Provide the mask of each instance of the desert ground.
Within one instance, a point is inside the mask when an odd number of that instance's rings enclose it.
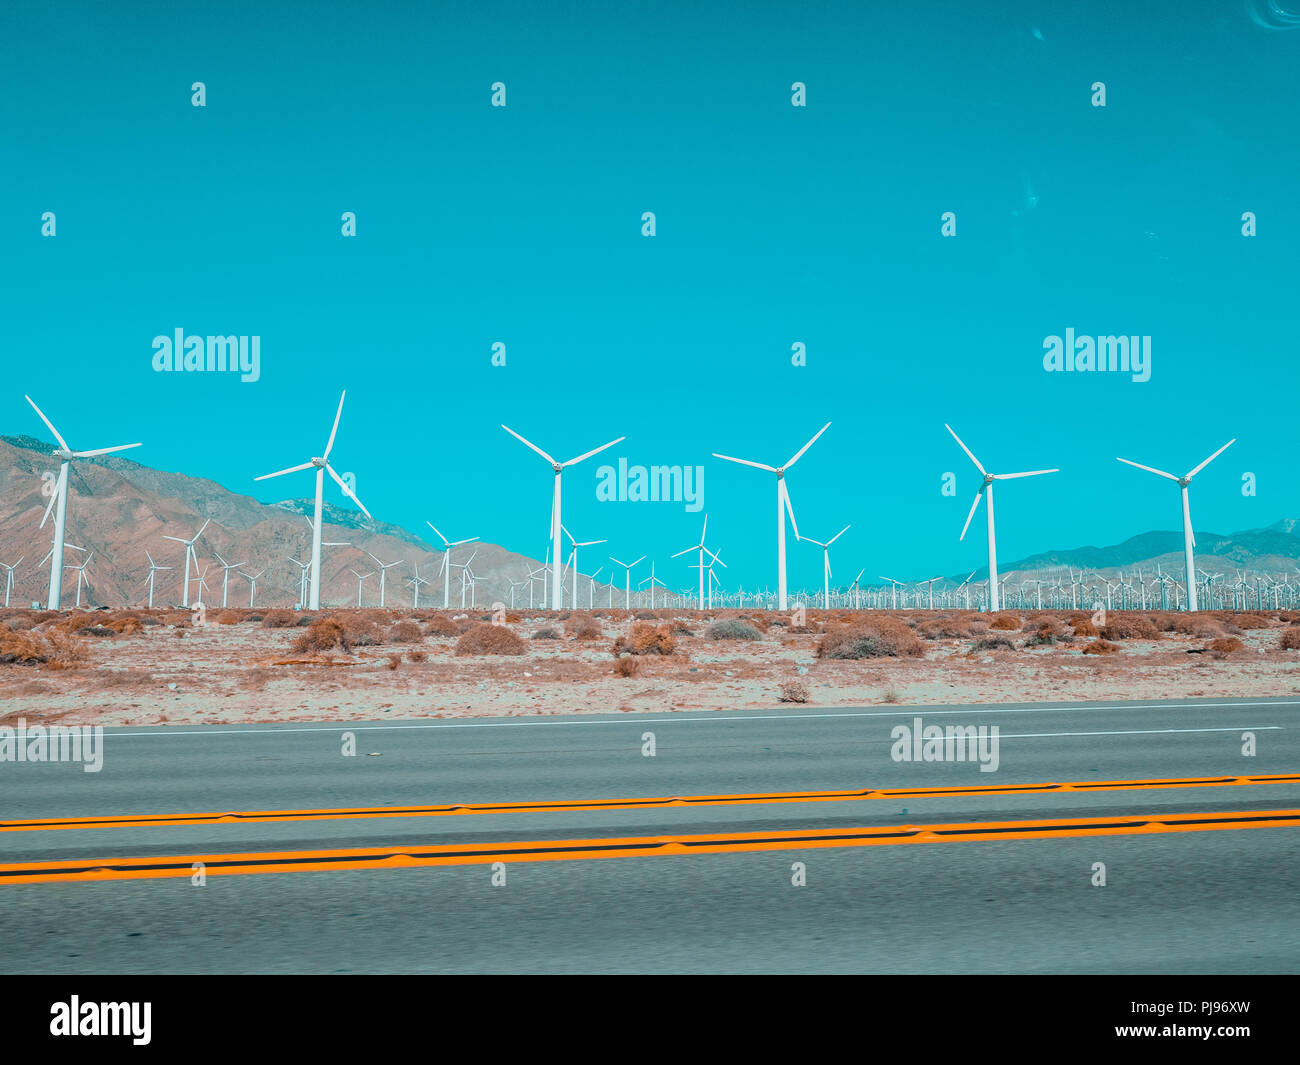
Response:
[[[9,610],[0,615],[0,721],[109,725],[196,724],[774,708],[792,704],[823,706],[1285,696],[1300,693],[1300,614],[1283,612],[1182,614],[1150,612],[1110,613],[1099,633],[1086,612],[1017,613],[808,611],[805,622],[768,612],[598,609],[572,612],[514,611],[492,624],[490,613],[400,609],[334,609],[308,613],[217,608],[198,613],[163,610],[41,612]]]

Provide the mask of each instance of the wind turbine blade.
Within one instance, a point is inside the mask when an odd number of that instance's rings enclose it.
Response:
[[[325,469],[338,485],[346,496],[352,499],[368,518],[373,518],[372,516],[352,490],[336,471],[326,462]]]
[[[972,452],[957,435],[953,429],[945,422],[945,427],[950,433],[962,449],[968,456],[982,475],[987,476],[987,472],[979,461]]]
[[[448,546],[461,546],[461,545],[477,541],[479,537],[475,536],[458,541],[453,542]]]
[[[346,394],[346,390],[344,390],[341,395],[340,401],[329,438],[325,449],[322,458],[327,460],[334,444],[338,426],[340,420]]]
[[[204,531],[210,523],[211,519],[207,519],[193,538],[192,542],[196,542],[202,535]]]
[[[502,423],[502,428],[543,458],[553,466],[557,464],[555,459],[547,453]]]
[[[133,444],[122,445],[86,451],[73,452],[74,457],[89,457],[111,453],[141,446],[141,443],[131,443]]]
[[[1186,479],[1191,479],[1230,446],[1235,442],[1235,437],[1197,466],[1186,475]]]
[[[699,550],[700,549],[698,545],[694,545],[671,555],[670,558],[675,558],[693,551]]]
[[[581,462],[625,440],[625,436],[620,437],[592,450],[585,453],[562,464],[566,468]]]
[[[975,514],[977,508],[984,494],[984,488],[982,485],[979,491],[978,491],[960,535],[959,540],[964,540],[964,537]]]
[[[445,546],[451,546],[444,535],[430,522],[426,521],[429,526],[443,542]]]
[[[731,462],[745,465],[761,469],[765,471],[775,473],[777,468],[765,464],[724,455],[717,453],[713,453],[713,457],[725,460]]]
[[[827,422],[783,467],[787,470],[792,467],[820,437],[829,428],[831,423]]]
[[[64,491],[66,483],[66,464],[60,468],[60,474],[56,482],[56,487],[50,498],[44,513],[39,527],[42,528],[48,519],[52,509],[62,491]]]
[[[634,567],[641,562],[645,560],[646,556],[641,556],[631,564]]]
[[[189,542],[184,539],[168,535],[164,535],[163,538],[177,542],[187,543]]]
[[[704,520],[700,543],[702,546],[707,538],[707,532],[708,516],[706,512]]]
[[[828,547],[836,541],[841,536],[851,528],[851,525],[846,525],[843,529],[828,541],[826,546]]]
[[[1040,470],[1021,472],[1006,474],[997,474],[993,475],[995,480],[1003,480],[1020,478],[1060,472],[1059,469],[1047,469],[1045,470]]]
[[[1129,465],[1174,481],[1179,481],[1178,477],[1170,473],[1134,462],[1121,457],[1117,457],[1118,461]]]
[[[301,471],[312,468],[313,464],[309,462],[273,473],[256,477],[253,479],[259,481]]]
[[[35,403],[29,396],[25,396],[26,399],[49,429],[63,450],[71,451],[71,449],[58,431]]]
[[[564,535],[567,535],[573,545],[576,546],[576,542],[565,526],[561,522],[561,530]]]
[[[800,538],[788,490],[783,477],[779,482],[779,487],[786,511],[788,513],[796,538]]]

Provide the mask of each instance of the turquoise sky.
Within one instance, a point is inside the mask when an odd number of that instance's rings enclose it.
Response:
[[[826,421],[834,423],[788,478],[801,532],[820,540],[853,523],[831,554],[837,577],[962,573],[984,562],[983,528],[957,542],[977,482],[944,421],[996,472],[1059,465],[1063,473],[998,489],[999,555],[1005,561],[1045,548],[1107,543],[1180,522],[1176,488],[1114,462],[1116,454],[1182,473],[1234,435],[1239,442],[1195,481],[1195,525],[1222,533],[1300,514],[1296,426],[1300,32],[1259,26],[1246,4],[547,4],[103,4],[55,2],[0,9],[0,293],[6,373],[0,432],[47,435],[21,397],[29,391],[77,448],[144,440],[132,457],[270,500],[311,493],[309,474],[256,485],[251,478],[320,453],[342,388],[349,392],[334,459],[375,516],[419,531],[430,518],[452,537],[476,535],[539,558],[545,547],[551,477],[547,465],[499,428],[503,421],[563,460],[624,434],[607,456],[634,464],[702,464],[711,545],[722,552],[729,587],[775,582],[772,477],[710,459],[712,451],[780,464]],[[676,588],[693,582],[687,562],[666,556],[697,541],[701,516],[676,503],[598,503],[594,490],[603,456],[565,473],[565,522],[580,539],[608,538],[615,556],[654,555]],[[175,331],[260,336],[261,378],[153,372],[153,337]],[[1071,328],[1081,335],[1134,334],[1152,337],[1152,378],[1043,371],[1043,339]],[[820,583],[820,549],[792,545],[792,584]],[[340,235],[342,212],[357,213],[357,237]],[[957,236],[940,236],[942,212],[956,212]],[[206,108],[190,106],[193,82],[206,83]],[[490,366],[492,343],[506,344],[507,366]],[[805,83],[807,107],[790,106],[793,82]],[[806,344],[807,367],[791,367],[793,343]],[[1245,211],[1257,215],[1258,236],[1240,234]],[[490,106],[496,81],[506,84],[506,108]],[[40,234],[45,211],[56,213],[57,236]],[[946,471],[958,475],[955,498],[940,493]],[[656,213],[657,235],[641,235],[644,211]],[[1257,496],[1242,495],[1242,473],[1256,474]],[[1097,81],[1106,83],[1106,108],[1090,103]]]

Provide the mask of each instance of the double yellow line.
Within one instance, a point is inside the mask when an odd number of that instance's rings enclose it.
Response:
[[[270,852],[0,864],[0,884],[22,884],[187,877],[201,864],[205,875],[240,875],[308,871],[412,868],[477,864],[588,860],[623,857],[648,857],[933,843],[1085,837],[1300,826],[1300,810],[1277,810],[1240,814],[1201,813],[1151,816],[940,824],[858,828],[515,842],[488,844]]]
[[[559,861],[958,842],[1085,837],[1300,826],[1300,810],[1284,809],[1242,813],[1213,812],[1063,819],[936,823],[917,825],[527,841],[474,844],[383,847],[0,863],[0,885],[187,877],[201,864],[206,875],[241,875],[303,871],[409,868],[490,863]],[[489,804],[465,804],[19,820],[0,822],[0,831],[30,831],[416,817],[539,812],[569,812],[974,796],[992,796],[1300,784],[1300,774],[925,788],[873,789]]]

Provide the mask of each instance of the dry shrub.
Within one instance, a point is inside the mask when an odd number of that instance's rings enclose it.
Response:
[[[1006,650],[1015,651],[1016,647],[1015,643],[1006,637],[1002,636],[987,636],[976,640],[973,644],[971,650],[973,652]]]
[[[435,636],[452,637],[461,635],[461,628],[446,615],[434,615],[424,629],[426,635]]]
[[[1238,616],[1234,619],[1237,627],[1242,630],[1252,630],[1265,629],[1270,627],[1270,623],[1267,617],[1257,614],[1243,614]]]
[[[468,655],[503,655],[516,656],[525,654],[526,646],[519,636],[506,627],[489,624],[479,624],[472,627],[459,638],[455,646],[455,654],[459,656]]]
[[[391,653],[386,656],[387,668],[391,671],[397,670],[401,663],[402,659],[400,654]]]
[[[923,643],[904,622],[892,617],[873,617],[828,630],[818,645],[817,654],[818,658],[853,659],[887,656],[910,657],[924,657]]]
[[[951,638],[966,638],[972,635],[971,624],[969,620],[959,617],[939,617],[920,622],[916,629],[917,634],[925,639],[932,640]]]
[[[602,632],[600,628],[594,621],[587,620],[578,626],[573,636],[576,640],[585,642],[597,640],[601,638]]]
[[[808,686],[802,680],[787,680],[780,685],[779,701],[785,703],[807,703],[811,697]]]
[[[340,624],[346,636],[348,644],[352,647],[375,646],[384,643],[384,634],[373,620],[360,614],[347,613],[329,616],[326,620],[333,620]]]
[[[994,630],[1003,631],[1020,631],[1022,624],[1022,620],[1018,615],[1010,614],[998,614],[993,617],[990,622],[990,628]]]
[[[227,610],[219,613],[214,620],[217,624],[224,625],[234,625],[240,622],[240,616],[234,612]]]
[[[766,634],[770,630],[771,620],[766,616],[766,612],[753,615],[745,615],[742,619],[752,624],[762,632]]]
[[[508,624],[518,624],[522,622],[522,617],[518,613],[508,612],[505,619]]]
[[[1066,639],[1065,628],[1057,618],[1039,618],[1036,631],[1026,640],[1025,647],[1054,646],[1058,641]]]
[[[646,609],[640,609],[634,612],[634,617],[639,620],[653,621],[658,619],[657,614],[653,611]]]
[[[625,654],[638,655],[656,654],[666,656],[674,654],[676,647],[676,642],[668,625],[653,625],[635,622],[630,636],[620,636],[615,640],[612,651],[615,657]]]
[[[174,611],[163,614],[161,620],[164,624],[179,628],[187,628],[191,627],[192,616],[189,611]]]
[[[1092,622],[1090,616],[1084,615],[1077,615],[1069,619],[1068,623],[1076,637],[1094,637],[1098,636],[1098,629]]]
[[[408,653],[409,660],[413,663],[421,663],[427,660],[427,653],[421,650],[417,650]]]
[[[344,625],[337,619],[330,617],[316,619],[293,643],[290,650],[295,654],[308,654],[321,653],[337,649],[350,653],[352,645]]]
[[[16,615],[7,619],[7,625],[10,630],[15,631],[27,631],[34,627],[35,623],[30,615]]]
[[[1282,631],[1279,645],[1282,650],[1300,650],[1300,625],[1292,624]]]
[[[534,640],[557,640],[561,639],[561,633],[555,627],[546,626],[532,633],[530,638]]]
[[[697,634],[681,619],[673,619],[670,623],[670,630],[674,636],[693,637]]]
[[[266,612],[262,619],[262,627],[270,629],[279,628],[294,627],[294,617],[291,611],[284,609],[273,609]]]
[[[1225,655],[1245,650],[1245,644],[1235,636],[1216,638],[1207,645],[1206,650],[1217,656]]]
[[[627,678],[635,676],[639,671],[641,664],[641,659],[628,655],[618,658],[615,664],[615,671],[616,675]]]
[[[104,625],[96,624],[95,625],[87,626],[79,630],[77,635],[81,636],[106,637],[112,638],[118,635],[116,631]]]
[[[144,628],[144,624],[140,618],[132,615],[122,615],[120,616],[111,616],[104,621],[104,626],[120,635],[132,635],[142,632]]]
[[[388,633],[388,641],[395,643],[419,643],[423,637],[423,633],[418,623],[408,620],[403,620],[393,624]]]
[[[761,639],[762,635],[758,629],[749,623],[738,618],[731,618],[718,621],[709,626],[706,632],[707,638],[717,640],[733,640],[752,641]]]
[[[1139,615],[1120,615],[1112,614],[1100,631],[1100,636],[1107,640],[1159,640],[1159,631],[1149,618]]]
[[[1119,645],[1108,641],[1102,638],[1098,638],[1084,647],[1082,653],[1089,655],[1109,655],[1119,653],[1120,649]]]
[[[36,633],[0,631],[0,664],[47,665],[53,669],[75,668],[85,662],[87,655],[85,647],[73,636],[55,629],[45,633]]]
[[[1215,639],[1225,635],[1225,631],[1221,623],[1213,618],[1192,616],[1177,616],[1173,623],[1174,631],[1183,634],[1206,639]]]
[[[104,619],[102,615],[91,613],[83,613],[70,616],[56,623],[52,628],[71,634],[75,634],[87,629],[100,625]]]

